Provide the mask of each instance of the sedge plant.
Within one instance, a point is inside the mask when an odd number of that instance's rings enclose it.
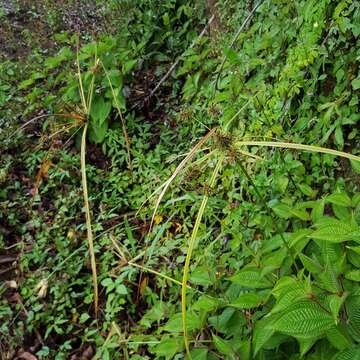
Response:
[[[182,172],[184,168],[191,165],[191,161],[194,157],[211,138],[218,147],[212,154],[216,161],[216,164],[210,176],[208,183],[209,188],[215,188],[217,179],[225,160],[227,156],[232,156],[228,151],[231,147],[231,151],[239,151],[245,157],[247,152],[242,151],[246,148],[254,146],[262,148],[271,148],[292,149],[301,151],[326,154],[347,159],[351,161],[360,162],[360,157],[352,154],[327,148],[296,143],[269,141],[241,140],[236,140],[230,135],[226,136],[219,129],[215,128],[209,131],[189,152],[189,153],[177,167],[169,179],[161,185],[161,191],[156,201],[154,211],[152,217],[152,225],[163,197],[173,181]],[[196,216],[194,225],[187,247],[187,253],[184,265],[182,271],[181,294],[181,302],[184,344],[187,354],[191,359],[190,348],[190,344],[186,314],[188,306],[187,301],[188,278],[192,255],[198,234],[199,228],[209,199],[209,195],[206,191],[201,202]]]

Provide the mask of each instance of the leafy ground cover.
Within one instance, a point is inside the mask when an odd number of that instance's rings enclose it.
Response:
[[[15,35],[11,27],[25,27],[20,33],[25,44],[11,42],[1,47],[0,80],[1,161],[0,306],[0,348],[3,359],[334,359],[360,358],[360,287],[360,234],[359,61],[360,1],[221,1],[191,2],[170,0],[160,2],[140,0],[136,1],[61,2],[61,6],[45,1],[32,6],[23,1],[0,15],[6,25],[1,29],[0,38]]]

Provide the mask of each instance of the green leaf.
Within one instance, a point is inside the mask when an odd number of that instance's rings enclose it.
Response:
[[[340,193],[335,193],[330,195],[326,197],[326,201],[336,205],[342,206],[349,207],[352,205],[352,202],[350,198],[347,194],[343,192],[338,192]]]
[[[229,278],[229,280],[237,284],[250,288],[265,288],[272,287],[272,283],[267,279],[261,275],[261,268],[258,268],[254,266],[249,266],[241,270],[236,274],[233,276]]]
[[[356,174],[360,174],[360,161],[352,160],[350,160],[350,161],[352,168]]]
[[[305,221],[309,219],[309,214],[305,211],[297,209],[295,209],[286,204],[282,203],[281,203],[272,207],[273,211],[280,217],[286,219],[288,219],[292,217],[296,217],[300,219]]]
[[[228,305],[229,306],[242,309],[250,309],[259,306],[264,297],[265,296],[261,296],[258,292],[256,293],[249,293],[241,294],[235,301]]]
[[[360,346],[357,346],[350,349],[347,349],[339,352],[332,357],[331,360],[360,360]]]
[[[289,182],[289,178],[285,176],[280,176],[275,178],[275,184],[276,188],[280,193],[284,193],[287,187]]]
[[[103,124],[109,115],[111,110],[111,102],[109,101],[105,101],[103,97],[99,96],[96,96],[93,101],[92,103],[91,110],[91,114],[90,114],[95,123],[101,125]]]
[[[321,265],[315,260],[303,254],[300,254],[299,257],[305,268],[310,272],[315,274],[319,273],[324,270],[323,269]]]
[[[335,348],[339,350],[343,350],[348,348],[352,346],[352,342],[349,337],[346,333],[345,329],[340,325],[338,325],[333,327],[326,331],[326,336],[329,341]]]
[[[147,328],[150,328],[152,324],[156,321],[159,321],[165,318],[165,313],[167,309],[166,304],[163,302],[159,301],[150,309],[149,309],[141,319],[139,323]]]
[[[296,283],[284,288],[280,293],[277,301],[271,311],[271,314],[276,314],[274,313],[280,312],[286,309],[290,306],[296,301],[298,300],[305,299],[308,297],[308,293],[305,288],[305,284],[301,283]]]
[[[208,350],[207,348],[195,348],[197,349],[192,349],[190,353],[191,355],[191,359],[193,360],[207,360]],[[189,357],[186,357],[186,359],[190,359]]]
[[[278,320],[271,327],[276,331],[278,331],[294,337],[307,339],[314,338],[324,335],[325,331],[331,328],[335,323],[331,315],[327,313],[324,309],[314,302],[305,300],[303,301],[294,303],[279,316]]]
[[[93,121],[90,124],[89,132],[89,136],[90,140],[96,143],[101,143],[104,141],[108,127],[108,122],[106,121],[101,124],[97,122]]]
[[[335,219],[329,219],[322,224],[317,226],[319,228],[309,235],[312,239],[318,239],[336,243],[351,240],[359,240],[360,238],[359,228],[347,222]]]
[[[302,193],[307,196],[311,197],[315,197],[317,191],[312,189],[310,186],[304,183],[305,184],[300,184],[298,185]]]
[[[301,357],[303,357],[313,346],[319,339],[320,338],[317,337],[313,338],[298,338],[297,340],[299,344],[300,352]]]
[[[311,218],[314,223],[316,223],[323,217],[325,204],[325,199],[322,199],[317,201],[315,206],[313,208],[311,214]]]
[[[357,78],[353,79],[351,83],[354,90],[356,90],[360,89],[360,74]]]
[[[172,359],[175,355],[183,350],[183,340],[181,337],[177,338],[170,338],[166,337],[161,339],[161,343],[152,348],[152,352],[153,352],[159,357],[161,356],[168,360]]]
[[[330,310],[335,320],[336,319],[337,319],[340,310],[347,296],[347,293],[345,293],[341,296],[339,296],[336,294],[328,296],[328,301]]]
[[[222,339],[214,334],[212,334],[213,341],[216,348],[221,354],[225,354],[226,355],[231,357],[229,358],[233,358],[234,355],[234,351],[232,347],[230,342]]]
[[[271,317],[265,317],[259,320],[255,323],[253,339],[254,352],[254,356],[257,356],[256,355],[259,351],[273,335],[276,331],[270,326],[276,319],[277,318],[269,316]]]
[[[216,280],[216,278],[213,271],[208,267],[204,266],[200,266],[202,267],[198,267],[193,271],[191,272],[190,279],[191,282],[198,285],[207,286],[212,285]]]
[[[215,309],[219,306],[219,302],[215,299],[207,297],[209,296],[202,295],[193,305],[192,308],[193,310],[209,312]]]
[[[183,328],[181,327],[183,326],[182,319],[182,313],[175,313],[177,314],[173,314],[166,324],[162,327],[162,330],[167,332],[178,333],[182,332]],[[198,317],[194,314],[188,311],[187,316],[187,327],[189,331],[195,330],[201,328],[201,321],[199,317]]]
[[[133,67],[137,64],[137,60],[135,59],[136,60],[131,60],[127,61],[123,64],[122,69],[123,73],[125,74],[129,73],[132,68],[133,70]]]
[[[349,280],[359,282],[360,280],[360,270],[350,270],[352,271],[348,271],[345,275],[345,278]]]

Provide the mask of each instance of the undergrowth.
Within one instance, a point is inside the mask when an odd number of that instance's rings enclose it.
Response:
[[[102,31],[93,39],[86,33],[59,32],[52,35],[57,47],[47,56],[43,49],[34,48],[26,61],[8,59],[0,64],[1,161],[0,166],[1,199],[0,268],[0,318],[0,349],[2,358],[77,359],[207,359],[355,359],[360,356],[359,292],[360,270],[359,94],[360,84],[359,61],[360,1],[221,1],[209,8],[210,1],[195,3],[171,0],[159,4],[155,1],[97,2],[108,19],[107,28],[117,25],[117,31]],[[47,21],[57,24],[54,6]]]

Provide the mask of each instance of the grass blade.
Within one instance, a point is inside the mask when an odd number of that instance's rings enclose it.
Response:
[[[252,141],[239,141],[234,144],[237,146],[249,146],[272,147],[276,147],[281,148],[301,150],[311,152],[323,153],[327,154],[341,157],[356,161],[360,161],[360,157],[355,155],[344,152],[326,148],[315,146],[300,144],[296,143],[280,142],[253,141]]]
[[[172,182],[184,167],[193,157],[196,154],[198,150],[209,138],[213,136],[216,130],[216,128],[214,128],[209,131],[191,150],[188,154],[181,162],[175,170],[171,177],[162,185],[163,188],[156,202],[154,211],[152,217],[149,231],[151,230],[154,222],[155,216],[156,214],[161,201],[166,192],[168,188]]]

